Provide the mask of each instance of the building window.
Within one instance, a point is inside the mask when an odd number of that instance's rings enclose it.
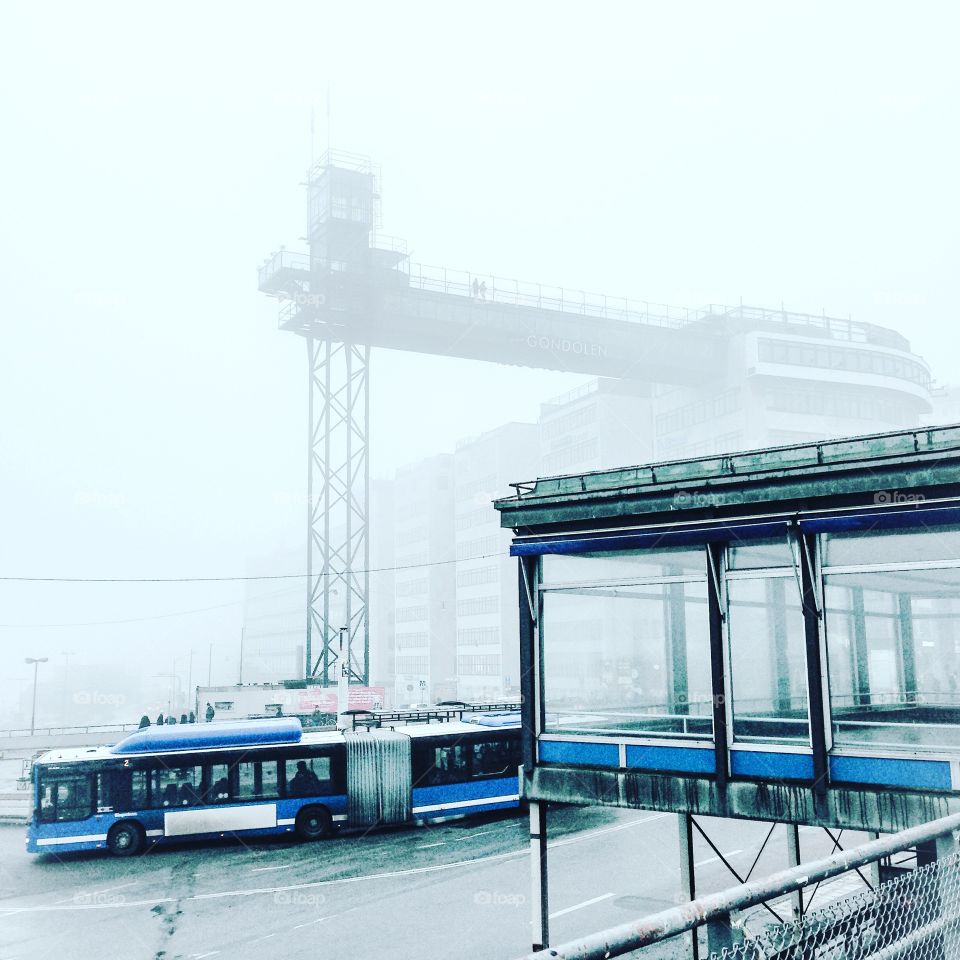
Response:
[[[425,604],[407,607],[398,607],[395,612],[395,623],[403,623],[421,621],[428,619],[428,608]]]
[[[499,614],[500,604],[499,594],[461,599],[457,600],[457,617],[465,617],[483,615]]]
[[[742,742],[809,742],[804,618],[802,612],[796,566],[792,548],[785,540],[732,547],[728,553],[727,592],[727,617],[734,740]]]
[[[396,657],[395,666],[395,671],[396,675],[426,675],[428,672],[428,656],[404,655]]]
[[[396,633],[396,648],[402,650],[406,649],[425,648],[429,646],[429,634],[425,631],[418,631],[407,633]]]
[[[492,676],[499,677],[501,673],[501,661],[499,655],[460,655],[457,659],[457,672],[459,676]]]
[[[491,564],[481,567],[475,567],[463,570],[458,570],[457,575],[457,587],[469,587],[498,582],[500,574],[499,568],[497,564]]]
[[[590,735],[636,733],[652,736],[704,738],[712,735],[712,696],[705,551],[684,549],[630,553],[545,557],[543,598],[544,694],[548,730]]]
[[[484,645],[496,644],[500,644],[500,631],[498,626],[491,627],[473,627],[461,628],[457,630],[457,642],[458,646]]]
[[[912,382],[927,387],[930,383],[930,375],[925,366],[910,358],[868,349],[849,347],[837,347],[822,344],[760,338],[758,342],[758,359],[763,362],[787,365],[834,369],[892,377]]]

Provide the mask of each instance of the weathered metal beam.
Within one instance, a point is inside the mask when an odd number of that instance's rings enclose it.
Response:
[[[537,766],[524,787],[527,799],[586,805],[604,805],[665,812],[800,824],[889,834],[949,815],[960,810],[960,797],[880,788],[867,790],[829,785],[821,804],[815,803],[810,784],[802,783],[730,781],[722,791],[713,779],[636,771],[556,766]]]

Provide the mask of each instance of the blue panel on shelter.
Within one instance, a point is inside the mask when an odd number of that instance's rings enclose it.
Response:
[[[808,532],[853,532],[960,523],[960,507],[929,507],[918,501],[915,506],[906,509],[887,511],[864,511],[845,514],[831,514],[800,519],[799,524],[801,530]]]
[[[733,775],[765,780],[813,780],[813,755],[806,754],[762,752],[758,751],[732,750],[731,755],[731,768]]]
[[[832,756],[829,761],[831,778],[841,782],[948,791],[952,789],[949,763],[945,761],[933,761],[872,757]]]
[[[300,742],[302,735],[301,722],[296,718],[280,718],[212,723],[180,724],[165,726],[152,726],[131,734],[110,749],[113,754],[161,753],[169,751],[254,746],[270,744],[288,744]]]
[[[628,534],[527,540],[513,544],[510,549],[511,556],[555,554],[566,554],[690,545],[701,545],[711,542],[724,542],[734,539],[738,540],[765,539],[784,536],[788,529],[787,521],[778,521],[761,522],[661,529]]]
[[[595,767],[619,767],[619,746],[615,743],[595,743],[579,741],[565,741],[543,740],[538,743],[538,758],[540,762]]]
[[[628,768],[700,774],[713,774],[715,770],[715,752],[711,749],[676,746],[626,745],[626,764]]]

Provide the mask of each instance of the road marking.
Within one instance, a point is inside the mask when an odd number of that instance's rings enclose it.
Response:
[[[308,926],[320,923],[330,919],[330,917],[322,917],[320,918],[303,923],[295,925],[292,929],[299,929]]]
[[[247,941],[247,945],[251,945],[262,942],[275,936],[276,934],[272,933],[250,941]]]
[[[479,836],[487,835],[497,832],[494,830],[489,830],[485,831],[482,831],[470,834],[462,837],[452,838],[451,842],[462,842],[473,839]]]
[[[667,818],[673,818],[675,814],[657,814],[652,816],[608,827],[598,829],[569,837],[547,842],[550,848],[563,846],[589,839],[604,834],[615,832]]]
[[[715,856],[704,860],[696,862],[693,866],[698,867],[710,864],[721,861],[724,858],[720,856]],[[743,853],[743,850],[739,849],[738,850],[730,851],[726,856],[728,859],[739,854]]]
[[[208,952],[199,954],[195,954],[191,955],[192,960],[203,960],[203,958],[211,957],[219,953],[221,951],[216,950]]]
[[[415,847],[418,849],[424,849],[436,847],[446,844],[443,840],[439,842],[432,843],[426,844],[420,844]]]
[[[294,867],[297,864],[283,864],[285,865],[280,865],[265,867],[254,868],[250,871],[251,873],[275,871],[287,869]]]
[[[97,896],[135,885],[140,882],[135,880],[124,884],[96,891],[90,894],[89,896]]]
[[[603,901],[615,896],[615,894],[610,892],[575,905],[555,912],[549,915],[549,919],[553,919],[573,912]]]
[[[116,903],[93,904],[39,905],[35,906],[0,908],[0,919],[24,912],[36,913],[65,911],[83,909],[122,909],[171,903],[241,897],[271,895],[281,892],[370,881],[387,880],[442,872],[506,860],[529,857],[529,848],[526,844],[521,848],[513,851],[462,860],[444,864],[434,864],[394,871],[266,887],[244,888],[192,895],[188,897],[163,897],[140,900],[126,900]],[[593,837],[654,822],[675,815],[669,814],[659,814],[610,827],[601,828],[551,842],[549,847],[557,847],[587,840]]]

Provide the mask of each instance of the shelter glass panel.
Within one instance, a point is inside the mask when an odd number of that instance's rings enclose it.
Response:
[[[825,567],[842,566],[860,566],[889,563],[899,565],[906,563],[951,560],[960,561],[960,527],[953,525],[914,530],[879,533],[860,533],[825,536],[824,563]]]
[[[834,742],[838,745],[872,745],[885,748],[960,747],[960,567],[910,569],[826,575],[825,580],[826,629]]]
[[[712,697],[706,580],[700,581],[600,586],[544,591],[544,695],[547,731],[586,734],[640,734],[647,736],[706,738],[712,737]]]
[[[631,581],[680,576],[703,577],[706,569],[706,556],[703,548],[669,548],[656,551],[624,552],[618,551],[562,555],[545,555],[542,564],[542,580],[545,585],[554,584],[590,583],[617,580]]]
[[[727,587],[731,685],[734,739],[741,742],[809,742],[804,620],[799,600],[799,591],[794,573],[774,575],[769,571],[758,571],[758,577],[728,580]]]

